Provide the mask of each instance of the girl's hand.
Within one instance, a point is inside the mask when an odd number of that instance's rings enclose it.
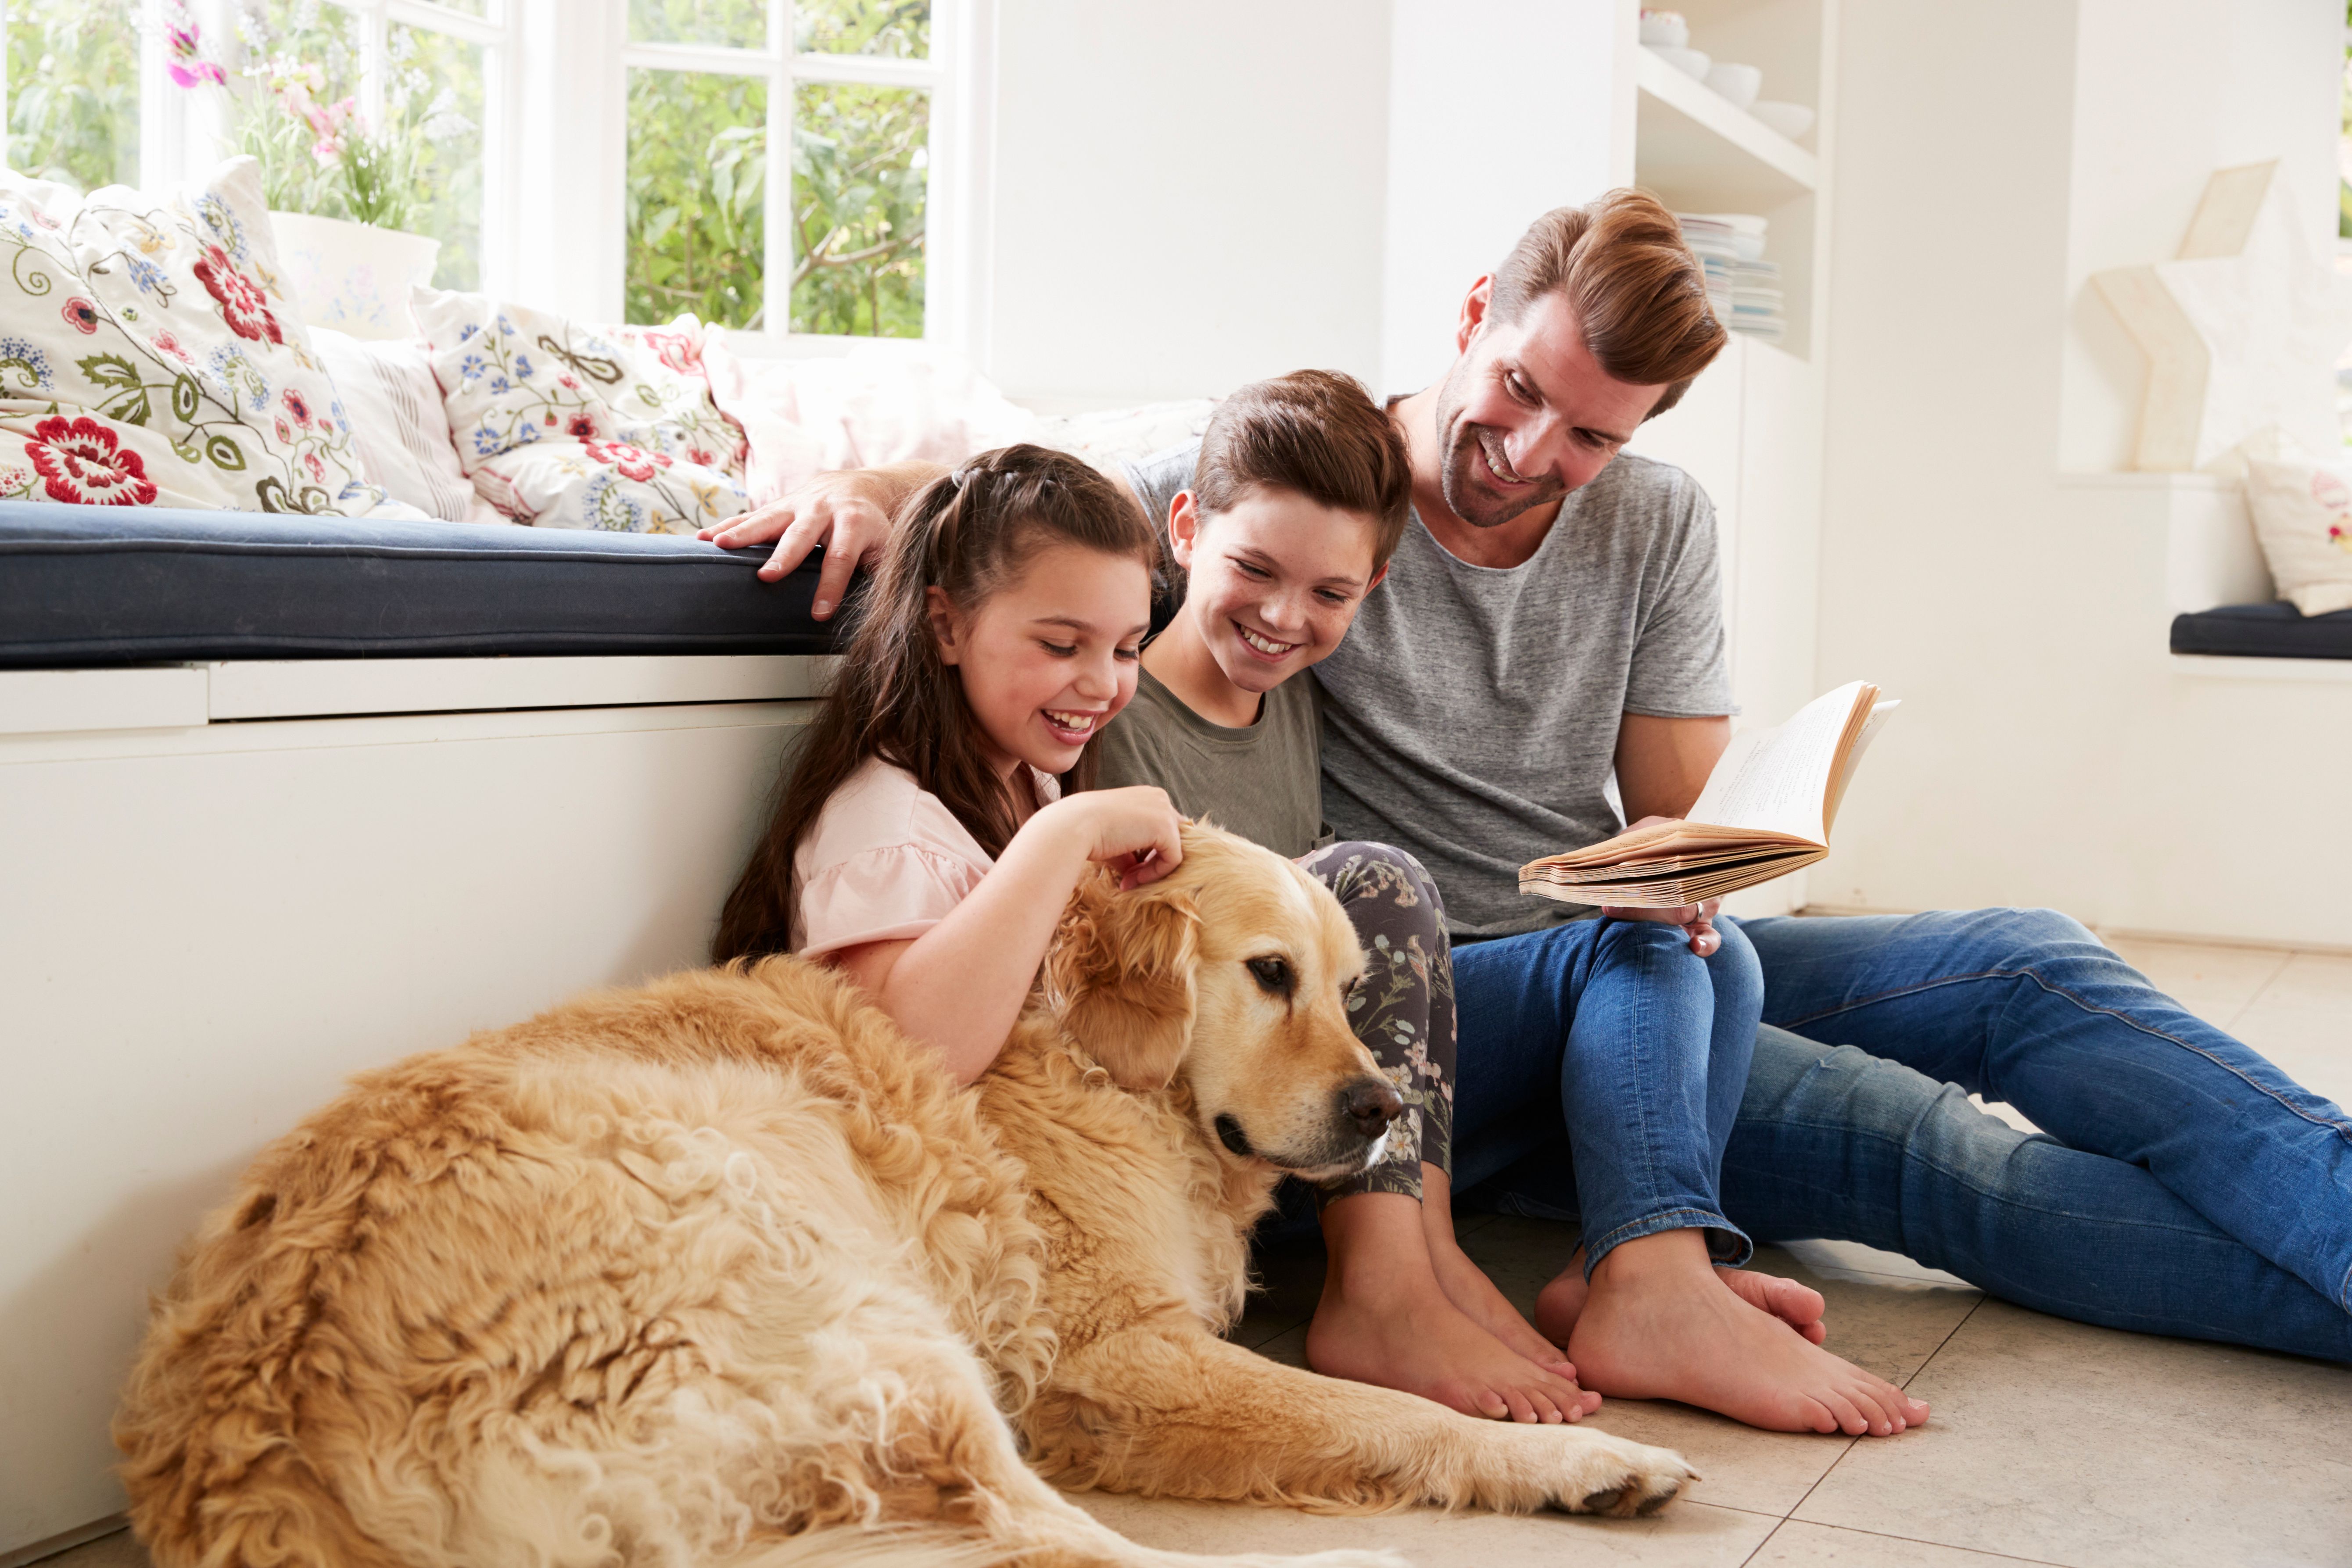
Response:
[[[1141,886],[1164,877],[1182,861],[1181,820],[1166,792],[1157,787],[1137,786],[1084,792],[1063,799],[1039,812],[1032,824],[1051,821],[1056,829],[1070,833],[1087,860],[1104,863],[1119,873],[1121,890]]]
[[[1712,956],[1721,946],[1721,937],[1711,924],[1719,911],[1720,899],[1710,899],[1702,904],[1674,908],[1643,908],[1603,906],[1601,912],[1604,917],[1672,924],[1685,928],[1691,952],[1703,958]],[[1649,816],[1629,825],[1628,831],[1672,821],[1665,817]]]

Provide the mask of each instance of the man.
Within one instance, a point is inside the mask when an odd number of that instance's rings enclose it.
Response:
[[[2154,989],[2072,920],[2048,911],[1742,922],[1765,971],[1765,1021],[1724,1162],[1720,1194],[1728,1218],[1756,1239],[1835,1236],[1902,1252],[2022,1304],[2097,1323],[2352,1360],[2352,1117]],[[1384,588],[1370,596],[1349,638],[1322,665],[1326,814],[1342,837],[1391,841],[1421,858],[1442,889],[1458,940],[1516,937],[1577,914],[1516,893],[1517,865],[1616,831],[1601,792],[1613,769],[1628,819],[1686,811],[1729,737],[1713,531],[1685,476],[1618,453],[1641,421],[1671,406],[1713,349],[1691,351],[1704,279],[1687,250],[1649,255],[1601,311],[1585,282],[1633,272],[1612,249],[1666,219],[1646,195],[1618,192],[1539,218],[1495,273],[1473,284],[1456,323],[1457,358],[1441,382],[1391,405],[1412,458],[1414,516]],[[1608,1394],[1682,1398],[1759,1419],[1720,1397],[1721,1340],[1671,1322],[1586,1322],[1582,1271],[1571,1268],[1546,1289],[1537,1324],[1567,1344],[1586,1384]],[[819,614],[838,603],[852,567],[878,548],[890,502],[917,473],[832,476],[719,533],[720,543],[779,542],[763,575],[779,576],[824,543]],[[1461,1189],[1489,1176],[1524,1206],[1575,1212],[1557,1128],[1526,1128],[1511,1170],[1460,1168]],[[1136,467],[1129,480],[1156,507],[1191,470],[1190,453]],[[2048,1135],[2023,1135],[1968,1104],[1970,1091],[2015,1105]],[[1593,570],[1595,536],[1622,544],[1622,570]],[[1677,912],[1705,945],[1712,909]]]

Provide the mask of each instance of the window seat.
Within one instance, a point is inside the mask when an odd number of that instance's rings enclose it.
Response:
[[[2168,643],[2174,654],[2278,658],[2352,660],[2352,610],[2312,617],[2302,616],[2291,604],[2277,601],[2220,607],[2174,617]]]
[[[755,578],[766,550],[727,551],[688,538],[535,529],[525,527],[0,502],[0,667],[57,667],[162,661],[527,654],[821,654],[832,652],[834,627],[809,615],[816,582],[814,559],[780,584]]]

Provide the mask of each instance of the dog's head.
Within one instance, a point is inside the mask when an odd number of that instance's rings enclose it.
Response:
[[[1236,1155],[1324,1182],[1360,1173],[1379,1161],[1390,1124],[1402,1114],[1402,1100],[1350,1029],[1346,999],[1364,970],[1364,954],[1342,907],[1321,884],[1276,854],[1203,822],[1184,829],[1184,861],[1171,875],[1144,888],[1120,893],[1108,876],[1087,878],[1075,896],[1045,966],[1045,994],[1069,1036],[1088,1050],[1122,1087],[1139,1092],[1164,1087],[1181,1074],[1189,1085],[1204,1132]]]

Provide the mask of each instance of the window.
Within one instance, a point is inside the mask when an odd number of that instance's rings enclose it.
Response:
[[[727,326],[792,333],[911,338],[924,335],[940,63],[929,0],[628,0],[625,313],[631,322],[662,322],[685,310]]]
[[[292,155],[274,161],[266,193],[273,209],[349,215],[338,176],[308,155],[319,134],[273,99],[273,87],[293,87],[329,110],[343,103],[387,136],[400,191],[424,193],[384,215],[386,223],[442,240],[436,281],[445,287],[479,287],[484,276],[485,214],[496,163],[487,157],[504,103],[505,33],[499,0],[215,0],[184,12],[201,29],[203,55],[227,69],[228,85],[171,81],[166,28],[184,15],[160,0],[5,0],[7,163],[15,169],[89,190],[109,183],[155,185],[198,172],[212,162],[215,130],[232,146],[279,138]],[[195,116],[192,95],[226,92],[238,99]]]
[[[10,0],[5,8],[6,165],[37,177],[68,183],[85,191],[112,183],[135,183],[140,179],[141,31],[142,0]]]
[[[518,295],[587,319],[664,323],[682,312],[775,339],[774,352],[837,351],[845,339],[944,337],[962,343],[980,313],[976,188],[986,166],[985,67],[992,0],[0,0],[0,109],[10,167],[88,189],[117,181],[152,188],[203,173],[226,148],[268,134],[286,141],[267,193],[274,209],[348,216],[339,174],[311,158],[315,128],[277,107],[273,83],[310,108],[347,112],[390,136],[406,203],[380,220],[440,239],[437,285]],[[175,81],[172,28],[184,20],[200,28],[202,57],[225,68],[226,82]]]

